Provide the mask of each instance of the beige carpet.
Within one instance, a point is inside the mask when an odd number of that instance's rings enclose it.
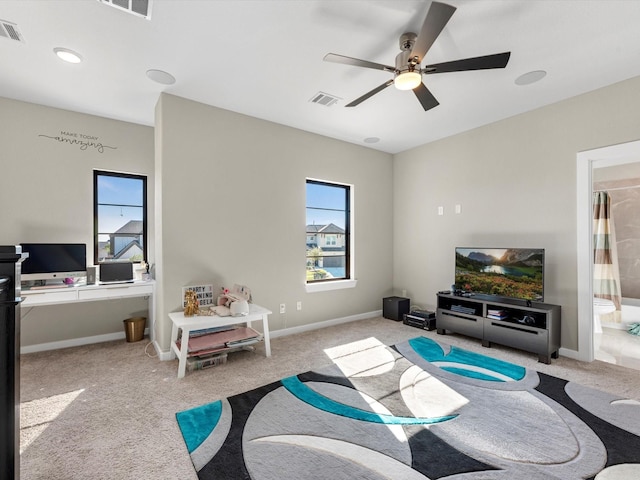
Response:
[[[597,361],[587,364],[560,357],[550,365],[538,363],[535,355],[502,347],[482,348],[479,341],[456,335],[440,336],[385,319],[376,318],[272,340],[272,358],[264,359],[261,345],[254,352],[230,353],[227,364],[192,373],[180,380],[176,378],[177,360],[163,362],[145,355],[146,341],[131,343],[123,341],[24,355],[21,360],[21,480],[118,479],[198,480],[175,420],[175,413],[224,397],[230,396],[291,375],[329,364],[330,360],[323,350],[371,337],[389,345],[420,335],[437,338],[450,344],[492,356],[625,397],[640,400],[640,372]]]

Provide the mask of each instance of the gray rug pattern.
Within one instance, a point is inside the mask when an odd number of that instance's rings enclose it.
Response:
[[[513,365],[498,365],[486,356],[472,354],[471,361],[456,359],[446,344],[421,337],[420,342],[443,353],[444,359],[425,358],[425,350],[410,341],[401,342],[392,347],[353,344],[351,352],[341,351],[332,366],[284,379],[263,391],[259,389],[227,399],[235,409],[230,423],[242,426],[231,431],[214,424],[211,436],[220,447],[203,466],[199,446],[190,452],[198,457],[194,464],[201,480],[248,478],[255,480],[334,479],[427,479],[444,478],[448,480],[535,479],[590,479],[620,465],[619,460],[612,460],[609,449],[619,450],[625,446],[611,439],[618,428],[633,436],[633,442],[623,456],[626,469],[640,466],[640,440],[634,433],[636,421],[629,430],[619,413],[638,415],[640,404]],[[189,438],[203,406],[176,414],[189,450],[194,448]],[[594,425],[589,414],[598,417]]]

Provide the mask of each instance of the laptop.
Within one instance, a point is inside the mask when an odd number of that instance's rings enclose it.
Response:
[[[104,285],[122,283],[133,283],[133,264],[130,262],[115,262],[111,263],[104,263],[100,265],[100,279],[99,284]]]

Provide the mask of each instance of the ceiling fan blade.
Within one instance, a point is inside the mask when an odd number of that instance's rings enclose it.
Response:
[[[395,71],[395,68],[390,66],[368,61],[341,55],[330,53],[324,56],[324,61],[332,62],[361,67],[369,68],[386,71],[393,72]]]
[[[394,83],[392,79],[377,87],[346,105],[346,107],[354,107],[376,94],[388,87]]]
[[[498,54],[490,55],[470,58],[430,65],[424,66],[423,73],[427,74],[474,70],[489,69],[502,68],[506,67],[510,57],[510,51]]]
[[[429,110],[439,105],[438,101],[424,84],[423,82],[417,87],[413,91],[420,102],[425,111]]]
[[[457,8],[446,4],[433,1],[428,12],[422,27],[415,41],[413,49],[411,53],[411,57],[417,57],[420,64],[424,57],[444,28]]]

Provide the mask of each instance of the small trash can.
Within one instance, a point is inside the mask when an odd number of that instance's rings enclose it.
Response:
[[[135,317],[123,320],[126,338],[126,342],[134,342],[141,341],[144,337],[144,332],[146,324],[146,317]]]

